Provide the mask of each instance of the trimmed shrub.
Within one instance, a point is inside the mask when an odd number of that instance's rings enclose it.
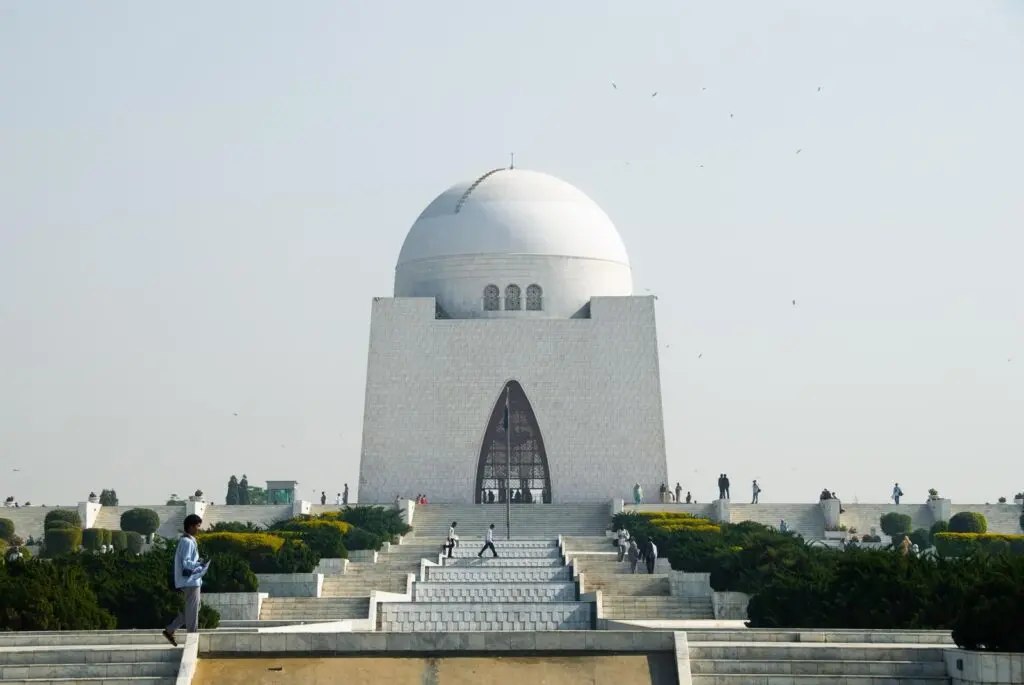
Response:
[[[103,532],[101,529],[93,528],[82,530],[82,545],[86,550],[93,551],[98,551],[103,543]]]
[[[199,614],[198,627],[201,629],[215,629],[219,627],[220,616],[218,611],[204,604],[201,604]]]
[[[102,544],[105,544],[109,546],[112,544],[112,531],[107,529],[100,529],[102,533]]]
[[[413,529],[402,520],[400,510],[375,506],[350,506],[344,508],[340,513],[341,520],[363,529],[381,538],[385,541],[392,541],[395,537],[407,534]]]
[[[948,530],[952,533],[977,533],[982,534],[987,532],[987,521],[983,514],[976,512],[959,512],[950,518]]]
[[[202,586],[203,592],[221,593],[226,592],[254,592],[258,590],[258,580],[246,561],[238,556],[230,554],[221,554],[212,558],[208,572],[204,577]]]
[[[23,631],[98,630],[115,628],[115,619],[100,607],[83,568],[35,561],[21,564],[10,564],[0,567],[0,631]]]
[[[890,512],[880,516],[880,527],[885,534],[895,539],[910,534],[912,527],[912,518],[908,515],[895,512]]]
[[[56,557],[78,551],[81,545],[83,532],[80,528],[49,528],[45,534],[45,548],[47,557]]]
[[[935,536],[940,533],[948,531],[948,522],[944,521],[937,521],[930,527],[929,534],[929,543],[934,546],[935,542]]]
[[[991,555],[997,555],[1005,553],[1024,555],[1024,535],[979,534],[973,533],[946,533],[938,533],[935,537],[935,547],[943,556],[967,556],[980,553]]]
[[[217,522],[216,524],[207,530],[211,532],[252,533],[261,532],[264,530],[261,526],[252,522],[245,522],[245,523],[234,521],[228,522]]]
[[[14,523],[10,519],[0,518],[0,540],[9,541],[13,538],[15,531]]]
[[[926,549],[931,546],[931,537],[929,531],[923,528],[920,528],[913,531],[909,536],[911,543],[916,544],[922,550]]]
[[[120,526],[121,530],[131,532],[136,532],[144,536],[149,536],[156,532],[160,525],[159,515],[153,510],[141,508],[134,508],[122,513],[120,520]]]
[[[380,537],[361,528],[355,527],[344,538],[344,544],[347,550],[353,551],[358,550],[380,550],[384,541]]]
[[[55,521],[64,521],[77,528],[81,528],[82,524],[79,514],[76,510],[64,509],[52,509],[46,515],[44,521],[44,530],[48,530]]]
[[[140,533],[133,531],[128,531],[126,534],[127,549],[129,553],[136,555],[141,554],[143,549],[144,539]]]
[[[985,650],[1001,652],[1024,652],[1024,621],[1020,620],[1024,612],[1024,563],[1020,557],[1005,557],[991,561],[991,569],[970,590],[961,610],[952,625],[952,638],[959,647],[970,650]]]
[[[299,518],[282,522],[274,526],[278,533],[285,532],[296,533],[299,539],[305,543],[313,551],[322,558],[347,558],[347,550],[344,543],[345,535],[353,529],[352,525],[343,521],[324,519]]]
[[[109,531],[111,534],[111,544],[116,551],[122,551],[126,550],[128,546],[127,539],[127,533],[120,530]]]
[[[71,522],[64,520],[57,519],[53,521],[47,526],[46,531],[54,529],[80,529],[80,527]]]
[[[228,554],[238,556],[247,562],[254,573],[309,573],[316,567],[320,557],[305,544],[299,540],[286,540],[282,537],[266,533],[204,533],[197,536],[203,556]]]

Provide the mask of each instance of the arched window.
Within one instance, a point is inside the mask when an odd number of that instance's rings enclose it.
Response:
[[[521,310],[521,291],[518,285],[512,284],[506,287],[505,292],[505,310]]]
[[[488,285],[484,288],[483,301],[484,311],[496,311],[500,309],[500,289],[494,284]]]
[[[526,291],[526,310],[531,311],[542,311],[542,290],[540,286],[536,284],[530,284]]]

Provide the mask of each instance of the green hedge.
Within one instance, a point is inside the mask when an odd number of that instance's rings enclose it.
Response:
[[[880,525],[882,532],[896,540],[910,533],[912,529],[912,520],[910,516],[896,512],[890,512],[880,516]]]
[[[144,541],[143,536],[139,533],[134,531],[130,531],[126,533],[127,549],[129,553],[137,555],[142,553]]]
[[[23,631],[98,630],[115,628],[116,620],[109,612],[101,608],[87,576],[82,568],[38,561],[29,561],[24,563],[0,565],[0,631],[16,630]]]
[[[949,521],[948,531],[951,533],[977,533],[982,534],[987,532],[987,520],[983,514],[976,512],[959,512],[951,517]]]
[[[93,552],[98,551],[103,543],[103,529],[91,528],[82,531],[82,545],[85,549]]]
[[[63,521],[73,525],[73,527],[81,528],[82,524],[79,514],[76,510],[62,509],[57,508],[49,511],[46,515],[44,521],[44,530],[51,528],[51,524],[57,521]]]
[[[228,554],[220,554],[213,557],[207,574],[203,577],[202,591],[214,593],[235,592],[256,592],[259,586],[258,580],[247,562],[239,556]]]
[[[300,540],[286,540],[279,536],[266,533],[203,533],[197,536],[201,554],[205,556],[218,555],[233,555],[241,558],[247,562],[254,573],[310,573],[316,566],[321,557]]]
[[[127,550],[128,546],[127,539],[127,533],[120,530],[109,531],[111,534],[111,543],[115,551],[122,551]]]
[[[144,536],[149,536],[156,532],[160,525],[159,515],[153,510],[142,508],[134,508],[122,513],[120,520],[120,527],[122,531],[136,532]]]
[[[15,527],[12,520],[4,518],[0,518],[0,540],[6,541],[10,541],[13,537],[15,533]]]
[[[1003,652],[1024,652],[1024,597],[1024,564],[1021,557],[1005,557],[987,560],[988,572],[978,579],[968,591],[960,612],[952,624],[952,636],[957,645],[966,649],[976,650],[980,649]]]
[[[1024,554],[1024,535],[979,534],[971,533],[940,533],[935,536],[935,546],[938,552],[945,556],[966,556],[979,553],[985,553],[991,555],[996,555],[1005,553]]]
[[[55,557],[76,552],[81,545],[83,532],[80,528],[49,528],[45,534],[45,549],[47,557]]]

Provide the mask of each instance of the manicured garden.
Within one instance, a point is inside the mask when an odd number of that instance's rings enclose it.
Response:
[[[911,629],[948,629],[962,648],[1024,652],[1024,555],[1018,553],[1022,536],[992,536],[981,533],[936,533],[936,554],[905,555],[898,549],[835,549],[807,544],[798,534],[781,532],[755,523],[720,524],[686,514],[645,514],[623,513],[614,517],[613,528],[624,527],[642,541],[651,538],[676,571],[710,573],[713,590],[743,592],[752,596],[748,608],[751,628]]]

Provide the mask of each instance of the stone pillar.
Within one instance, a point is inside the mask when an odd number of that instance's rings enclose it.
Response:
[[[826,530],[837,530],[840,525],[840,516],[841,502],[837,499],[828,499],[819,501],[822,512],[824,517]]]
[[[951,500],[946,498],[928,499],[927,504],[932,515],[933,522],[940,522],[938,521],[948,522],[951,516]]]
[[[78,511],[82,524],[83,529],[94,527],[95,522],[102,507],[102,505],[97,502],[86,501],[78,503]]]
[[[730,523],[730,501],[726,499],[720,499],[712,502],[712,519],[721,523]]]
[[[620,498],[612,499],[611,512],[613,517],[618,514],[624,511],[624,507],[625,505],[624,500]]]
[[[194,514],[203,519],[205,518],[205,512],[207,505],[204,501],[191,498],[186,503],[186,516]]]
[[[406,499],[400,502],[400,509],[403,521],[405,522],[412,527],[416,504],[415,501]]]
[[[292,504],[292,516],[295,517],[302,515],[309,515],[311,512],[311,501],[295,500]]]

